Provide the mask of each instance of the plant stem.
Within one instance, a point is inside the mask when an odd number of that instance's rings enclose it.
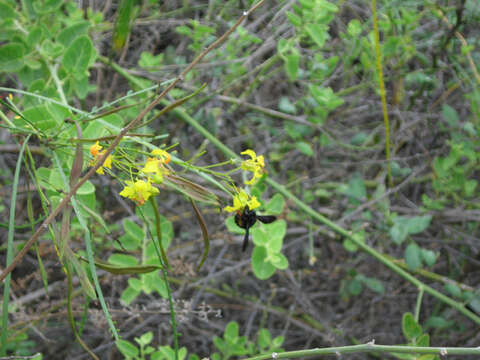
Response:
[[[390,353],[407,354],[432,354],[444,356],[449,355],[480,355],[480,348],[440,347],[428,347],[406,346],[398,346],[376,345],[373,340],[372,342],[365,344],[339,347],[321,348],[304,350],[279,353],[271,353],[264,355],[247,358],[243,360],[283,359],[298,358],[303,358],[312,356],[329,355],[335,355],[338,357],[343,354],[361,353],[368,352]]]
[[[388,182],[390,187],[394,186],[393,185],[393,178],[392,176],[390,158],[391,160],[390,151],[390,133],[389,120],[387,108],[386,97],[386,92],[384,83],[382,65],[380,43],[378,25],[377,15],[376,10],[376,0],[372,0],[372,12],[375,41],[376,62],[377,74],[379,82],[380,90],[380,94],[381,98],[384,121],[385,133],[385,151],[387,163],[387,168]]]
[[[6,261],[7,267],[12,262],[13,254],[13,244],[15,228],[15,220],[17,193],[21,166],[23,159],[23,153],[30,137],[30,134],[25,140],[22,146],[17,160],[13,182],[12,187],[12,192],[10,205],[9,224],[7,239],[7,248]],[[0,341],[0,356],[6,356],[6,349],[8,330],[8,316],[10,293],[10,288],[11,274],[9,273],[5,280],[4,285],[1,321],[2,321],[1,329],[2,329]]]

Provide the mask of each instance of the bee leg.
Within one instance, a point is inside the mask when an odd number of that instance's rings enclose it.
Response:
[[[246,252],[245,251],[248,245],[249,235],[249,227],[247,226],[245,230],[246,230],[245,233],[242,249],[242,252]]]

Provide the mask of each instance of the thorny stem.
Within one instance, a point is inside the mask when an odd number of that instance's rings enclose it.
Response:
[[[233,26],[195,58],[185,70],[166,88],[161,92],[157,98],[153,101],[133,120],[125,127],[120,132],[105,151],[103,155],[99,157],[98,162],[72,187],[70,191],[62,200],[27,242],[12,262],[0,275],[0,282],[4,280],[7,275],[15,268],[38,238],[42,235],[49,225],[70,201],[72,197],[78,190],[90,177],[94,175],[97,169],[101,167],[106,159],[120,142],[124,136],[144,118],[176,85],[184,79],[186,74],[210,52],[228,38],[231,33],[245,20],[248,15],[254,11],[266,1],[260,0],[257,4],[253,5],[249,10],[244,12]]]

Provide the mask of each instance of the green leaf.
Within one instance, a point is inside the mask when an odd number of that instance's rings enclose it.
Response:
[[[358,204],[366,199],[366,188],[363,180],[359,173],[355,173],[350,180],[347,187],[338,191],[349,197],[351,204]]]
[[[139,345],[144,346],[150,344],[153,339],[153,333],[152,331],[148,331],[148,332],[144,334],[139,338],[136,337],[135,340]]]
[[[442,107],[442,115],[446,122],[453,128],[458,128],[459,121],[459,117],[457,111],[453,108],[447,104],[443,104]]]
[[[117,350],[118,349],[124,356],[129,357],[137,357],[139,353],[139,350],[131,343],[125,340],[120,339],[116,341]]]
[[[129,33],[130,33],[131,26],[136,16],[137,12],[134,7],[135,0],[122,0],[117,10],[117,14],[112,38],[112,48],[117,52],[121,50],[124,46]]]
[[[14,72],[19,70],[23,67],[24,47],[19,43],[10,43],[0,47],[0,72]]]
[[[463,297],[462,296],[462,292],[460,288],[456,285],[452,283],[448,283],[444,285],[444,289],[454,297],[459,298]]]
[[[280,347],[283,343],[285,339],[284,336],[278,336],[274,338],[272,342],[272,348],[274,348],[275,349]]]
[[[124,229],[126,234],[127,234],[134,239],[135,239],[138,244],[142,243],[145,237],[145,234],[142,228],[134,222],[133,221],[128,219],[124,219],[123,224]]]
[[[414,271],[420,268],[422,264],[421,259],[421,253],[420,249],[418,245],[414,243],[410,243],[407,247],[405,251],[405,261],[407,264],[409,269],[413,271]]]
[[[300,27],[302,24],[302,20],[299,16],[294,13],[287,11],[285,13],[290,22],[296,27]]]
[[[140,295],[141,291],[135,289],[129,286],[122,292],[120,299],[125,305],[129,305],[134,299]]]
[[[238,323],[234,321],[230,321],[227,325],[225,329],[224,335],[224,339],[228,342],[232,343],[236,343],[239,336],[239,328]]]
[[[343,241],[343,245],[346,250],[353,253],[357,251],[358,250],[358,246],[351,240],[347,238]]]
[[[90,63],[91,59],[94,55],[93,45],[89,37],[85,36],[80,36],[74,40],[66,50],[62,60],[62,64],[67,72],[74,74],[76,73],[84,75],[87,70]]]
[[[266,329],[263,328],[259,330],[257,334],[257,343],[259,346],[261,350],[267,349],[270,345],[271,343],[271,339],[270,332]]]
[[[380,294],[384,294],[385,293],[385,289],[381,281],[377,280],[378,279],[362,276],[357,276],[357,278],[363,282],[369,289]]]
[[[294,104],[290,101],[288,97],[283,96],[282,98],[281,96],[278,106],[279,110],[286,113],[292,114],[296,114],[297,110]]]
[[[78,189],[77,194],[82,195],[87,195],[95,192],[95,187],[91,182],[87,180],[82,186]]]
[[[49,39],[47,39],[42,42],[40,49],[40,53],[44,56],[48,58],[54,59],[61,55],[64,51],[64,47],[63,45],[59,43],[55,43]]]
[[[16,17],[16,15],[15,11],[8,3],[0,2],[0,14],[2,15],[0,21],[4,21],[8,19],[12,19]]]
[[[408,231],[409,234],[415,234],[423,232],[426,228],[428,228],[432,219],[432,215],[426,215],[424,216],[419,216],[411,218],[406,221],[406,224]]]
[[[276,193],[265,206],[265,213],[268,215],[277,215],[282,213],[285,203],[284,197],[280,194]]]
[[[295,147],[297,149],[302,153],[305,155],[312,157],[314,154],[314,152],[310,144],[306,142],[302,141],[298,141],[300,142],[296,142]]]
[[[429,334],[425,333],[424,333],[416,339],[415,345],[418,346],[424,347],[428,347],[430,343],[430,338]]]
[[[59,33],[57,37],[57,41],[67,47],[77,38],[83,35],[88,35],[88,30],[90,26],[90,23],[86,21],[82,21],[68,27],[64,29]]]
[[[267,246],[268,239],[267,238],[267,232],[264,226],[255,226],[251,231],[253,243],[258,246]]]
[[[294,81],[298,78],[299,62],[300,56],[299,52],[296,48],[292,48],[292,49],[290,53],[291,54],[285,55],[285,70],[290,81]]]
[[[434,265],[436,261],[436,257],[437,257],[434,251],[426,249],[421,249],[421,256],[423,261],[426,265],[430,267]]]
[[[362,292],[363,288],[362,282],[355,278],[349,282],[347,286],[348,290],[352,295],[356,296],[360,294]]]
[[[475,190],[478,184],[476,180],[472,179],[465,181],[464,186],[464,190],[463,188],[466,197],[468,198],[473,196],[475,194]]]
[[[252,269],[256,277],[262,280],[265,280],[271,277],[275,272],[275,268],[270,262],[266,261],[267,257],[267,251],[265,247],[261,246],[256,246],[253,251],[252,255],[252,259],[251,263]]]
[[[350,144],[357,146],[359,146],[363,145],[365,141],[369,138],[369,135],[365,132],[361,131],[361,132],[355,134],[350,140]]]
[[[431,221],[432,217],[430,214],[425,216],[421,216],[409,218],[405,217],[398,216],[393,220],[394,224],[390,230],[389,233],[393,241],[398,245],[404,241],[408,235],[413,234],[419,233],[425,230],[429,225]]]
[[[348,23],[347,30],[348,35],[349,35],[352,37],[356,37],[362,32],[361,23],[358,19],[353,19]]]
[[[317,0],[317,4],[322,8],[322,10],[334,13],[338,12],[338,7],[334,4],[328,1],[324,0]]]
[[[440,329],[444,329],[450,327],[455,322],[451,321],[447,321],[445,318],[438,316],[430,316],[425,323],[425,327],[428,329],[433,328]]]
[[[408,312],[404,314],[402,320],[402,330],[405,337],[409,342],[413,339],[417,338],[422,335],[422,329],[420,325],[416,322],[412,314]]]
[[[40,14],[45,14],[51,12],[53,12],[60,8],[63,2],[63,0],[47,0],[43,1],[34,1],[33,3],[33,7],[36,12]]]
[[[328,30],[328,26],[323,24],[309,24],[305,26],[305,29],[312,40],[321,48],[323,47],[326,41],[329,37]]]
[[[115,265],[124,266],[128,266],[128,267],[132,266],[136,266],[138,265],[138,261],[137,260],[134,256],[125,254],[113,254],[109,257],[108,262]]]
[[[276,252],[278,253],[272,253],[274,254],[269,253],[268,256],[270,263],[276,268],[280,270],[284,270],[288,268],[289,264],[288,260],[282,253]]]
[[[261,228],[265,229],[266,234],[268,239],[267,246],[269,252],[280,252],[282,248],[283,243],[283,239],[285,236],[287,227],[286,220],[281,219],[269,224],[261,224]]]
[[[128,283],[131,288],[138,292],[141,292],[142,290],[143,285],[141,280],[140,279],[131,277],[131,278],[128,279]]]

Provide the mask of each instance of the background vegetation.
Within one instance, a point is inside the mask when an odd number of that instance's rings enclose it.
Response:
[[[480,251],[479,244],[480,78],[477,68],[480,58],[480,9],[477,0],[385,1],[268,0],[249,13],[254,1],[123,1],[0,0],[0,201],[0,264],[2,272],[80,178],[95,164],[89,149],[98,140],[105,151],[119,134],[176,78],[178,83],[114,149],[114,168],[93,176],[78,189],[72,207],[64,207],[2,284],[3,302],[0,356],[15,355],[41,359],[84,359],[95,355],[102,359],[228,359],[277,352],[367,344],[449,347],[477,347],[480,342]],[[265,175],[248,191],[262,202],[259,212],[279,217],[272,225],[255,224],[246,253],[241,251],[244,232],[223,209],[233,201],[226,188],[230,178],[238,184],[252,176],[239,171],[231,172],[245,148],[265,157]],[[155,198],[160,217],[150,201],[141,206],[119,195],[138,161],[158,146],[172,153],[171,170],[190,182],[166,181]],[[353,359],[381,358],[436,359],[443,350],[426,355],[401,354],[397,351],[373,352],[372,346],[344,356]],[[202,267],[198,269],[207,244],[201,217],[208,228],[210,251]],[[170,268],[156,251],[158,242],[164,245]],[[187,65],[200,55],[206,55],[186,74]],[[220,45],[213,42],[232,28],[233,32]],[[479,355],[458,355],[458,359],[473,358]],[[192,209],[189,197],[198,202]]]

